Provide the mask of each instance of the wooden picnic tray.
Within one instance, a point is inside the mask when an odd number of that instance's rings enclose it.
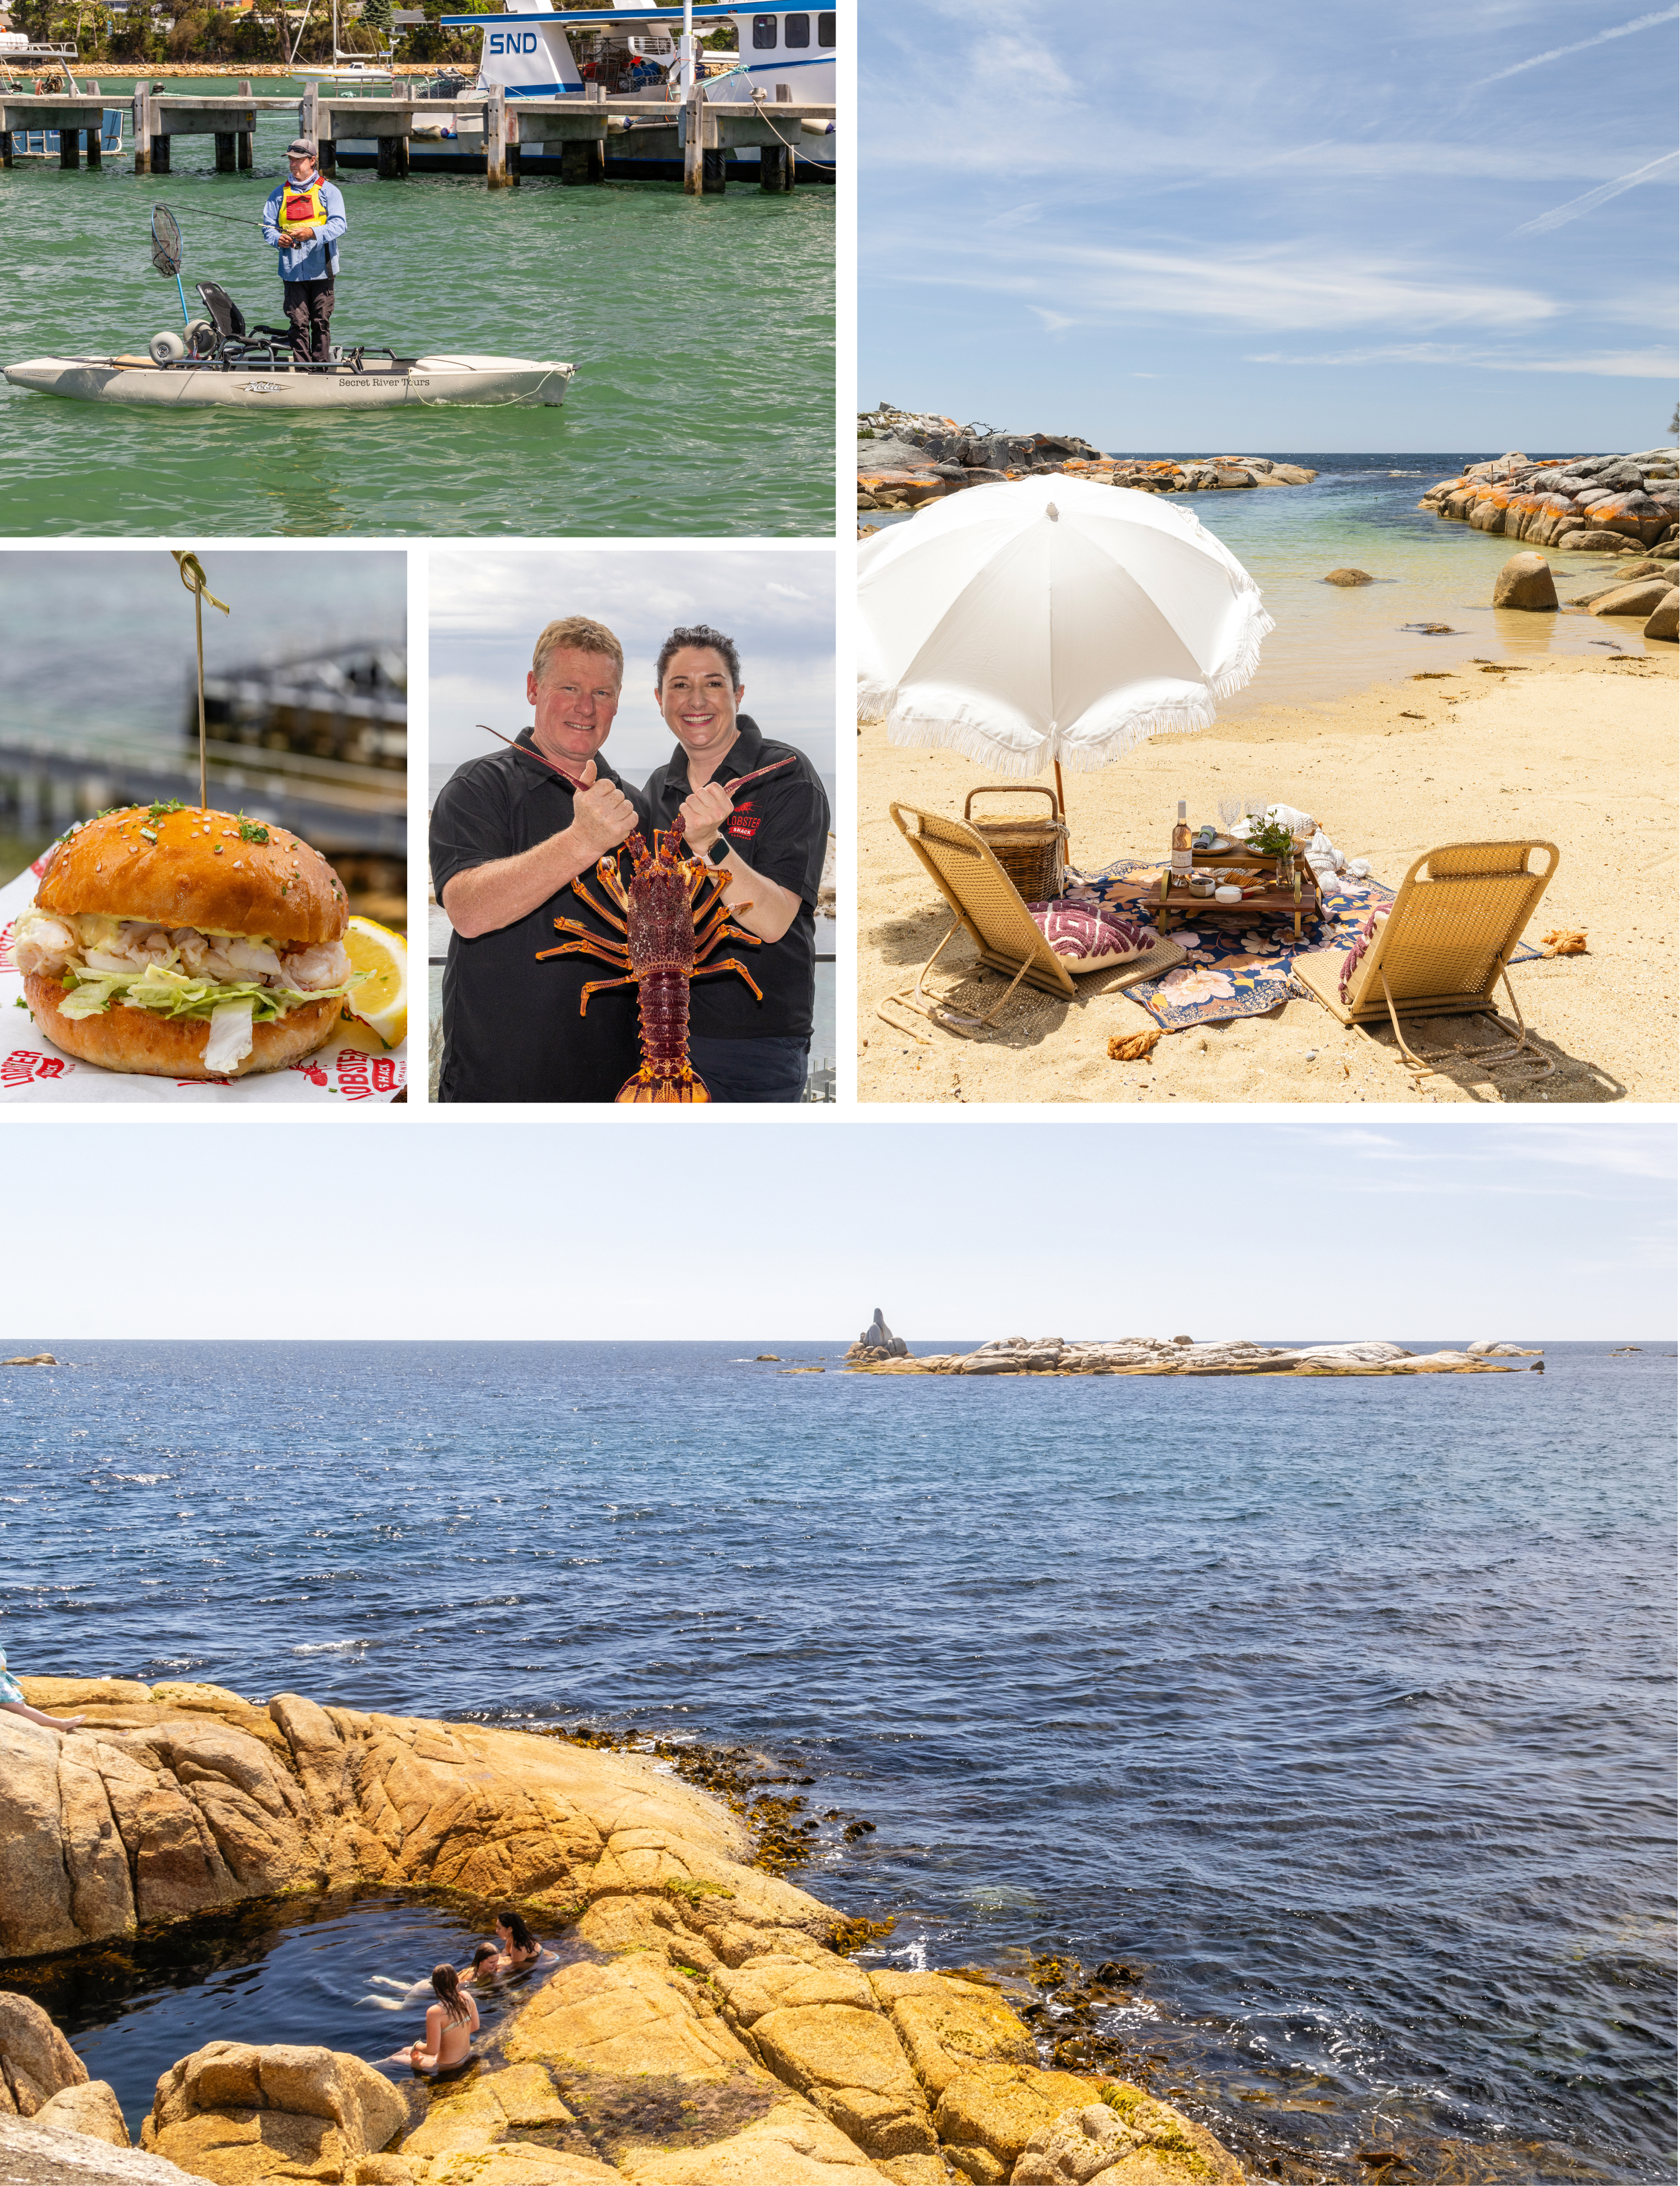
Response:
[[[1286,889],[1275,882],[1276,860],[1235,852],[1195,854],[1192,869],[1221,869],[1243,866],[1266,869],[1266,881],[1253,893],[1246,893],[1240,904],[1226,904],[1190,894],[1184,877],[1167,871],[1147,905],[1150,917],[1162,933],[1170,933],[1173,923],[1216,916],[1289,916],[1293,919],[1295,939],[1301,939],[1302,917],[1318,916],[1321,903],[1316,877],[1298,854],[1293,860],[1293,885]]]

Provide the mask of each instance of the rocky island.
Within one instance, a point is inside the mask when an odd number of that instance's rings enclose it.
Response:
[[[1317,473],[1260,457],[1224,457],[1169,460],[1126,459],[1106,455],[1078,436],[1039,433],[1009,434],[978,423],[964,426],[938,414],[904,412],[884,404],[858,418],[858,507],[860,511],[913,508],[970,487],[1050,472],[1159,494],[1243,490],[1308,484]]]
[[[1242,2169],[1205,2128],[1124,2079],[1064,2068],[986,1973],[865,1970],[848,1954],[871,1934],[767,1869],[739,1818],[648,1757],[538,1734],[344,1710],[290,1693],[259,1704],[216,1685],[39,1678],[20,1680],[32,1706],[81,1712],[83,1727],[61,1733],[0,1714],[0,1956],[36,1959],[243,1903],[361,1883],[449,1893],[464,1908],[517,1906],[557,1945],[560,1964],[494,2032],[467,2071],[430,2085],[325,2048],[215,2041],[165,2071],[136,2152],[115,2101],[33,2001],[0,1991],[0,2148],[8,2180],[154,2186],[288,2179],[333,2186],[1241,2186]],[[1066,1984],[1067,1962],[1054,1961],[1040,1986]]]
[[[1680,530],[1680,466],[1674,448],[1619,456],[1532,459],[1517,451],[1469,468],[1459,477],[1431,485],[1417,506],[1443,518],[1467,523],[1473,528],[1561,552],[1655,553],[1659,558],[1675,559]]]
[[[1508,1358],[1540,1359],[1540,1353],[1490,1340],[1474,1342],[1465,1350],[1415,1354],[1392,1342],[1374,1339],[1289,1350],[1240,1339],[1198,1343],[1187,1335],[1167,1338],[1134,1337],[1106,1342],[1065,1342],[1061,1337],[993,1339],[971,1353],[911,1356],[902,1340],[890,1337],[877,1308],[876,1320],[845,1356],[852,1371],[904,1374],[1193,1376],[1255,1374],[1345,1377],[1514,1370],[1498,1363]]]

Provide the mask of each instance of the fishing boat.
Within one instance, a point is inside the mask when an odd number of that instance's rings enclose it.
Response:
[[[4,377],[13,386],[77,400],[162,407],[205,407],[349,412],[417,406],[558,406],[576,370],[571,364],[464,353],[404,358],[388,352],[346,351],[324,365],[299,365],[276,344],[263,356],[218,361],[189,356],[160,361],[150,354],[35,359],[4,367]]]

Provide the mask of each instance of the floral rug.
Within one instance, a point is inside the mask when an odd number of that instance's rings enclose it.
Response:
[[[1356,880],[1343,875],[1323,897],[1320,916],[1303,917],[1301,939],[1295,939],[1292,915],[1257,915],[1248,922],[1223,913],[1216,918],[1174,926],[1170,935],[1190,959],[1156,980],[1140,980],[1125,991],[1168,1030],[1264,1013],[1280,1006],[1291,995],[1290,964],[1296,955],[1351,944],[1369,914],[1393,902],[1395,892],[1373,879]],[[1068,869],[1064,892],[1066,900],[1111,903],[1147,925],[1165,868],[1160,861],[1121,860],[1089,874]],[[1539,952],[1521,944],[1510,961],[1523,961]]]

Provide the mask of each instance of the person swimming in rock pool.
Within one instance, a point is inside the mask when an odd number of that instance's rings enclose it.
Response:
[[[431,1978],[407,1983],[392,1977],[377,1974],[368,1976],[374,1985],[398,1992],[393,1996],[369,1996],[361,2000],[388,2010],[400,2010],[433,1993]],[[457,1970],[461,1985],[482,1987],[493,1982],[499,1973],[501,1953],[496,1945],[484,1942],[476,1948],[470,1964]]]
[[[436,1999],[428,2009],[425,2036],[407,2049],[394,2053],[387,2061],[408,2064],[417,2072],[442,2072],[464,2063],[470,2051],[473,2036],[479,2030],[479,2015],[474,1998],[463,1993],[462,1978],[454,1966],[445,1962],[434,1968],[430,1982]]]
[[[499,1947],[499,1970],[502,1973],[522,1971],[546,1959],[552,1959],[554,1954],[545,1950],[522,1916],[511,1909],[497,1916],[496,1928]]]
[[[80,1726],[87,1718],[81,1715],[64,1718],[59,1718],[36,1708],[28,1702],[16,1680],[7,1670],[5,1651],[0,1648],[0,1711],[15,1714],[36,1725],[67,1732]]]

